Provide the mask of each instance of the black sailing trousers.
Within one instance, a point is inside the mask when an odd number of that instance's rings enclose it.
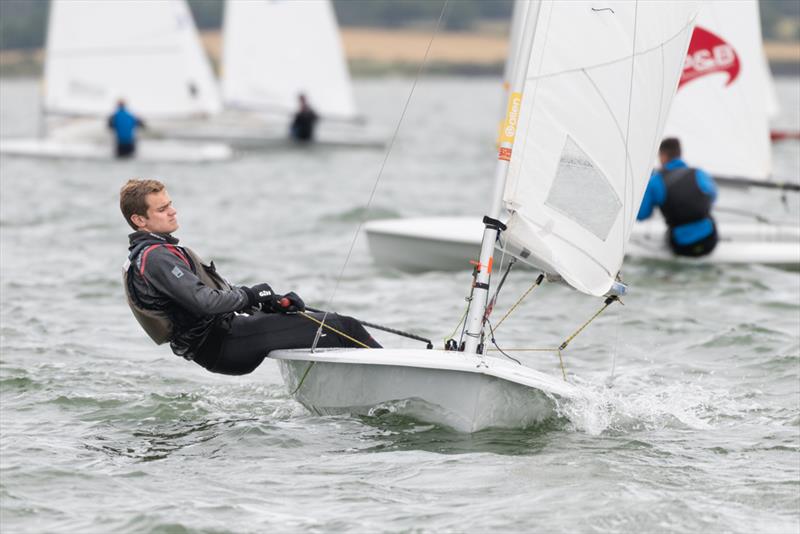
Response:
[[[243,375],[251,372],[260,365],[270,351],[280,349],[310,348],[320,325],[299,314],[264,313],[259,311],[251,315],[234,316],[229,325],[216,327],[211,333],[198,352],[195,361],[211,372],[232,375]],[[372,348],[382,348],[358,321],[350,317],[331,313],[327,316],[325,323]],[[322,348],[339,347],[357,347],[361,346],[325,328],[324,328],[317,346]],[[313,317],[322,320],[323,313],[309,313]]]
[[[714,225],[712,233],[708,236],[694,243],[686,245],[680,245],[674,242],[671,238],[671,232],[669,229],[667,238],[671,249],[675,255],[693,257],[699,257],[712,253],[718,242],[718,236],[715,223]]]

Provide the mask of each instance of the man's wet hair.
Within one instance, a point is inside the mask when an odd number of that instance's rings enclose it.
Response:
[[[148,179],[131,179],[120,189],[120,209],[126,221],[134,230],[139,230],[131,220],[131,216],[135,214],[146,217],[148,207],[146,198],[148,194],[159,193],[165,189],[165,185],[158,180]]]
[[[659,154],[666,156],[668,160],[670,160],[681,157],[681,148],[680,141],[676,138],[665,138],[661,143],[659,149]]]

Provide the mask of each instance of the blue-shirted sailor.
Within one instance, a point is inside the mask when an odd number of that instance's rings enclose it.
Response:
[[[717,245],[717,230],[710,211],[717,196],[717,189],[712,177],[703,170],[689,167],[681,158],[681,145],[677,138],[665,138],[659,148],[659,158],[662,168],[653,172],[648,184],[637,217],[638,221],[648,219],[652,214],[656,205],[661,210],[668,227],[668,241],[671,249],[676,255],[697,257],[709,254]]]
[[[131,157],[135,154],[136,146],[136,131],[137,127],[147,127],[143,121],[128,111],[124,100],[119,100],[116,111],[108,118],[108,128],[115,132],[116,146],[116,157],[121,158]]]

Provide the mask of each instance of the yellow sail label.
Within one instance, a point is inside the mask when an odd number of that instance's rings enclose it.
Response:
[[[509,96],[508,106],[506,116],[499,139],[499,143],[511,143],[513,144],[516,132],[521,105],[522,97],[522,92],[513,92]]]

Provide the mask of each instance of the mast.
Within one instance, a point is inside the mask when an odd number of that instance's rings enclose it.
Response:
[[[503,74],[503,81],[504,97],[510,88],[511,79],[516,62],[516,57],[519,51],[519,45],[523,23],[529,6],[529,0],[515,0],[512,7],[511,26],[509,34],[509,47]],[[501,109],[501,115],[505,116],[505,109]]]
[[[483,219],[486,225],[483,236],[480,257],[467,317],[466,325],[465,352],[476,353],[482,344],[484,317],[488,296],[495,244],[501,224],[498,220],[501,212],[503,193],[513,146],[515,133],[522,102],[522,94],[532,50],[535,30],[542,3],[538,1],[531,7],[527,1],[520,6],[524,10],[520,41],[515,56],[506,116],[503,131],[499,139],[499,149],[494,182],[494,189],[489,215]]]

